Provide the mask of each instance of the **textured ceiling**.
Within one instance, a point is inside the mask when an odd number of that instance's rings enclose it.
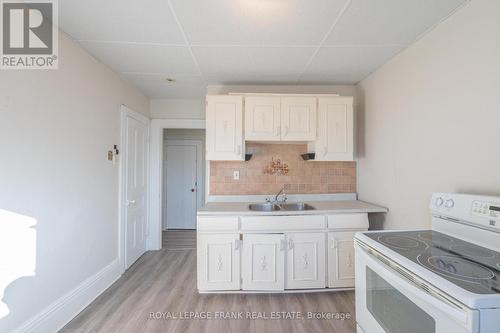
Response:
[[[65,0],[59,2],[61,28],[97,58],[124,76],[151,98],[198,98],[204,96],[206,84],[355,84],[370,74],[468,0],[141,0]],[[166,81],[167,77],[177,79],[173,84]]]

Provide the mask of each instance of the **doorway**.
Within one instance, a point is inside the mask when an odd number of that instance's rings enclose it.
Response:
[[[150,190],[149,194],[150,202],[149,230],[147,246],[148,250],[159,250],[165,246],[162,241],[163,239],[163,217],[166,212],[165,202],[164,161],[164,147],[165,135],[167,131],[178,129],[186,130],[191,129],[201,130],[200,134],[205,132],[206,123],[204,119],[151,119],[150,164]],[[206,186],[207,177],[204,176],[209,168],[205,160],[205,149],[204,147],[202,152],[203,170],[203,181],[198,183],[198,190],[201,192],[203,204],[205,201],[206,191],[208,187]],[[205,133],[201,136],[205,141]]]
[[[163,146],[163,185],[162,246],[168,248],[177,246],[173,239],[193,238],[196,227],[196,212],[203,205],[205,181],[205,129],[165,129],[163,135],[164,139]]]

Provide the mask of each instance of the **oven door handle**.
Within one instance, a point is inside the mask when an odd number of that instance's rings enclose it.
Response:
[[[368,257],[372,261],[388,269],[391,273],[395,273],[399,287],[413,294],[423,293],[428,296],[423,301],[436,308],[443,309],[443,312],[451,316],[474,333],[479,331],[478,320],[479,313],[475,310],[471,309],[462,303],[430,284],[413,273],[395,262],[376,250],[356,239],[355,243]],[[474,328],[472,323],[476,323]]]

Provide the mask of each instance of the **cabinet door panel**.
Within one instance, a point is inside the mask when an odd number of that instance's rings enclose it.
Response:
[[[353,160],[354,156],[354,136],[353,113],[353,102],[352,97],[333,97],[329,98],[319,98],[318,123],[318,139],[316,143],[316,160],[339,160],[346,161]]]
[[[354,256],[354,232],[331,232],[328,236],[329,240],[328,261],[329,287],[354,287],[355,272],[354,267],[355,267]]]
[[[207,126],[206,130],[207,152],[207,160],[244,160],[243,125],[243,100],[241,96],[207,96],[207,109],[206,118]]]
[[[284,235],[278,234],[252,234],[248,235],[244,235],[242,255],[242,290],[284,290],[284,254],[285,252]]]
[[[281,106],[279,97],[254,97],[250,96],[245,98],[245,140],[280,141],[280,114]]]
[[[281,100],[281,124],[282,128],[281,133],[281,139],[284,141],[312,141],[316,139],[317,116],[316,104],[318,100],[314,97],[283,97]]]
[[[239,240],[239,234],[230,234],[226,235],[198,235],[198,288],[201,290],[236,290],[240,289],[240,252],[238,248]]]
[[[326,235],[323,233],[295,233],[293,234],[287,234],[288,249],[287,254],[287,280],[286,289],[293,289],[320,288],[325,288],[325,281],[326,277],[325,270],[326,261],[325,244],[325,239]]]

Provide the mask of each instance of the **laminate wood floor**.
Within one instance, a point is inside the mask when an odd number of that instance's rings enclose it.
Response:
[[[145,254],[117,281],[60,331],[65,333],[82,332],[128,333],[149,332],[155,333],[160,332],[240,332],[327,332],[348,333],[355,332],[354,303],[354,292],[303,293],[281,294],[198,294],[196,287],[196,249],[181,249],[173,247],[173,251],[166,248]],[[198,313],[207,312],[213,317],[219,312],[231,312],[236,316],[241,312],[244,319],[181,319],[181,313]],[[247,315],[272,317],[273,312],[300,312],[304,319],[245,319]],[[307,312],[324,313],[350,313],[351,318],[343,320],[329,319],[307,319]],[[185,239],[178,242],[187,245]],[[167,318],[169,314],[178,318]],[[163,317],[159,319],[154,316]]]
[[[167,231],[163,231],[162,236],[162,248],[168,250],[177,250],[196,249],[196,230],[169,230]]]

